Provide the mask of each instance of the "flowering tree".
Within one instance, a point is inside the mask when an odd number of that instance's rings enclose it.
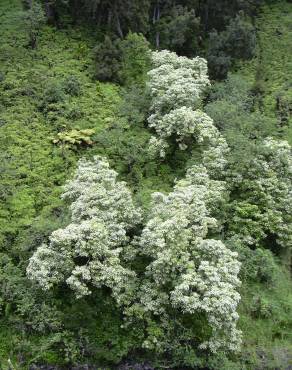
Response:
[[[237,260],[237,254],[226,248],[222,241],[208,238],[208,233],[216,228],[217,222],[211,215],[214,208],[223,195],[224,186],[222,182],[211,180],[204,166],[194,166],[189,169],[185,178],[177,183],[173,192],[166,196],[160,193],[153,194],[152,206],[148,221],[143,230],[139,242],[141,253],[151,259],[146,269],[145,276],[138,293],[139,301],[135,309],[141,310],[147,314],[166,316],[166,321],[172,321],[167,312],[174,309],[183,313],[206,315],[209,324],[213,333],[199,346],[215,352],[220,348],[233,350],[237,349],[240,343],[240,333],[236,328],[236,323],[238,316],[236,309],[240,296],[236,290],[239,285],[238,275],[240,264]],[[145,340],[145,346],[151,346],[150,342],[155,342],[155,338]]]
[[[207,63],[205,59],[201,58],[196,58],[192,59],[177,56],[176,53],[164,50],[159,52],[157,51],[152,53],[152,63],[154,67],[148,74],[149,80],[148,87],[152,101],[150,109],[153,114],[160,116],[170,112],[172,110],[183,106],[190,107],[198,107],[200,103],[200,97],[205,87],[209,85],[209,81],[207,73]]]
[[[53,232],[48,243],[40,246],[31,258],[27,271],[30,278],[38,282],[44,290],[60,282],[66,282],[78,298],[90,294],[93,287],[108,287],[118,306],[122,307],[127,321],[145,319],[148,324],[144,347],[151,349],[167,350],[167,345],[163,349],[164,336],[169,345],[172,315],[181,318],[185,315],[195,316],[210,329],[201,337],[196,335],[194,326],[188,335],[195,346],[215,352],[220,349],[227,350],[236,350],[240,343],[240,332],[235,328],[238,316],[236,311],[240,296],[237,290],[239,283],[238,274],[240,266],[236,253],[228,249],[220,239],[209,235],[218,235],[218,224],[214,216],[219,203],[224,200],[226,183],[214,179],[214,175],[223,170],[226,164],[225,155],[229,148],[213,124],[212,119],[199,109],[201,92],[208,84],[206,61],[200,58],[188,59],[166,51],[153,53],[154,70],[150,71],[149,89],[152,98],[151,115],[148,120],[150,126],[155,129],[157,136],[150,142],[164,155],[170,138],[175,136],[180,148],[185,149],[194,139],[202,148],[201,163],[189,168],[185,178],[179,181],[168,195],[154,193],[146,222],[141,227],[141,213],[135,207],[130,193],[125,184],[116,180],[117,173],[110,169],[107,160],[95,156],[93,161],[81,160],[73,180],[67,183],[63,197],[71,202],[71,223],[65,228]],[[149,324],[157,321],[160,316],[159,332],[150,329]],[[176,335],[177,345],[184,341],[180,335]],[[179,326],[185,331],[183,318]]]
[[[71,201],[71,223],[66,227],[53,232],[48,243],[40,246],[31,258],[27,270],[28,276],[46,290],[58,283],[65,282],[75,293],[77,298],[90,294],[93,287],[108,287],[118,306],[122,306],[128,319],[156,315],[161,315],[167,324],[171,319],[169,315],[170,310],[175,311],[179,317],[182,313],[205,315],[212,332],[200,344],[201,348],[208,348],[214,352],[220,348],[235,350],[240,342],[240,333],[236,328],[237,315],[236,308],[240,297],[236,290],[239,284],[237,276],[240,265],[236,258],[236,254],[225,247],[222,241],[208,238],[209,232],[215,232],[217,228],[217,221],[212,215],[223,197],[225,183],[211,179],[206,168],[201,165],[191,167],[187,172],[186,177],[178,182],[170,194],[154,193],[153,200],[147,222],[139,235],[133,230],[141,220],[140,212],[134,207],[131,195],[124,182],[116,182],[117,173],[109,168],[108,161],[96,156],[93,161],[84,160],[80,161],[74,178],[66,184],[63,198]],[[138,274],[130,266],[138,257],[146,269]],[[146,348],[153,339],[146,338],[144,342]],[[130,230],[132,235],[136,235],[132,240],[129,236]]]
[[[199,143],[207,143],[208,147],[204,153],[204,163],[212,172],[215,168],[222,170],[225,164],[224,157],[227,151],[227,145],[223,137],[221,137],[211,118],[199,109],[201,102],[201,96],[204,90],[209,83],[206,60],[198,57],[193,59],[177,56],[174,52],[164,51],[152,53],[152,60],[154,68],[148,73],[149,80],[148,87],[151,99],[150,114],[148,121],[149,126],[155,130],[157,136],[153,136],[150,141],[150,150],[153,154],[158,153],[161,157],[165,156],[169,138],[174,137],[181,150],[185,149],[195,140]]]
[[[107,160],[95,156],[94,161],[80,160],[74,179],[66,184],[63,198],[72,202],[70,208],[72,216],[71,222],[66,228],[57,230],[52,233],[48,245],[44,244],[38,248],[30,260],[27,270],[28,276],[39,283],[43,289],[48,289],[57,283],[65,281],[75,292],[78,298],[91,293],[90,285],[98,287],[105,286],[111,288],[115,298],[119,301],[126,296],[135,280],[135,273],[123,265],[121,258],[123,248],[129,241],[128,233],[141,219],[139,211],[135,209],[130,192],[124,182],[116,182],[117,173],[110,169]]]

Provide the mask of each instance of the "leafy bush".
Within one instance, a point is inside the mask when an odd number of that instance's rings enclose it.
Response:
[[[82,130],[74,129],[68,132],[62,132],[58,133],[57,138],[56,138],[52,140],[54,144],[58,144],[63,146],[66,148],[75,148],[81,145],[92,145],[93,141],[91,140],[91,136],[95,133],[95,129],[84,129]]]
[[[72,96],[79,96],[81,93],[81,86],[80,82],[76,76],[72,75],[69,75],[64,81],[62,85],[63,88],[66,93]]]
[[[62,85],[56,82],[51,82],[44,90],[40,106],[41,109],[46,112],[50,110],[50,107],[53,107],[54,105],[55,104],[64,102],[66,97]]]
[[[147,150],[151,133],[145,121],[153,101],[143,86],[147,64],[134,49],[147,50],[145,40],[132,33],[130,42],[124,38],[126,47],[118,51],[114,81],[123,82],[123,87],[95,82],[90,79],[92,45],[109,29],[116,33],[116,13],[106,14],[106,9],[112,10],[115,5],[122,11],[121,30],[137,30],[143,14],[149,15],[146,1],[136,1],[131,10],[122,2],[87,2],[91,19],[102,14],[100,26],[94,28],[72,25],[68,10],[78,23],[85,2],[81,2],[73,9],[68,1],[50,1],[46,10],[57,27],[40,27],[37,37],[37,49],[25,48],[27,37],[20,1],[0,1],[0,29],[3,41],[0,47],[0,69],[6,79],[0,83],[0,220],[0,354],[2,367],[19,368],[53,366],[67,368],[85,365],[104,368],[148,362],[155,368],[195,368],[222,369],[287,368],[291,343],[291,282],[280,262],[289,263],[289,195],[284,188],[289,186],[287,147],[274,143],[263,149],[264,139],[276,133],[285,136],[289,109],[289,60],[286,56],[290,37],[288,24],[291,5],[284,3],[270,4],[256,21],[261,48],[258,58],[240,67],[243,73],[230,75],[226,83],[218,85],[210,92],[207,113],[229,145],[230,151],[223,164],[229,164],[228,172],[222,167],[216,174],[231,191],[220,191],[222,183],[197,165],[202,162],[202,154],[210,144],[207,139],[203,146],[191,135],[181,106],[177,106],[176,116],[162,111],[156,134],[170,130],[168,155],[165,159],[151,158]],[[74,223],[69,208],[59,198],[62,185],[70,177],[81,154],[89,161],[96,155],[105,155],[118,174],[116,185],[126,180],[132,195],[133,205],[143,208],[142,221],[126,232],[126,240],[120,253],[121,267],[136,273],[138,284],[136,291],[117,296],[134,297],[126,307],[117,302],[108,286],[97,287],[86,280],[91,295],[77,299],[65,280],[45,293],[27,279],[25,272],[29,258],[43,243],[48,244],[53,230],[65,230]],[[220,35],[238,7],[249,7],[246,2],[188,1],[181,8],[168,2],[152,2],[151,6],[160,6],[160,20],[144,28],[150,38],[155,39],[158,30],[161,48],[167,45],[181,53],[197,53],[197,47],[204,47],[205,33],[215,24]],[[229,315],[225,301],[234,288],[222,291],[228,277],[235,283],[230,264],[238,265],[237,258],[242,264],[239,276],[242,281],[239,326],[243,333],[243,345],[240,353],[229,355],[225,345],[231,340],[229,321],[236,322],[236,313]],[[80,201],[78,209],[96,211],[91,205],[103,192],[90,191],[94,175],[86,177],[90,185],[80,187],[89,197]],[[107,198],[98,210],[105,217],[107,226],[119,214],[117,201],[110,209]],[[102,238],[96,237],[92,244],[86,232],[80,238],[79,247],[96,254]],[[197,347],[204,342],[213,343],[219,335],[224,352],[213,354]],[[221,44],[223,57],[228,56],[227,46],[236,49],[230,61],[234,63],[236,53],[243,50],[242,42],[232,35],[233,46]],[[203,112],[204,92],[196,103],[188,93],[191,110],[201,109],[200,118],[207,118]],[[88,268],[86,257],[77,253],[73,257],[74,266]],[[165,97],[167,110],[181,100],[167,96],[164,89],[157,102]],[[116,255],[99,256],[104,268],[115,261]],[[224,321],[224,331],[214,337],[214,324]],[[183,79],[178,79],[177,91],[189,91]],[[211,165],[222,155],[214,150],[209,156]],[[178,150],[176,140],[179,135],[188,149]],[[77,274],[69,281],[74,288],[83,276]],[[63,246],[69,256],[77,245]],[[133,18],[133,9],[142,9],[137,19]],[[185,178],[185,171],[189,166],[194,171]],[[237,34],[248,42],[243,29]],[[254,87],[254,73],[261,69]],[[194,310],[193,302],[200,304],[201,310]],[[95,130],[94,135],[86,133],[88,127]],[[108,278],[116,277],[109,268]],[[200,5],[201,11],[189,9]],[[58,91],[48,91],[53,84]],[[112,196],[119,196],[115,186]],[[155,314],[155,309],[163,311],[162,315]],[[229,31],[236,34],[236,25]],[[59,140],[54,146],[51,137]],[[203,241],[193,238],[204,235]],[[210,297],[211,306],[204,305]],[[56,4],[56,14],[50,12]],[[75,150],[63,150],[66,145]],[[158,198],[150,199],[154,191]]]

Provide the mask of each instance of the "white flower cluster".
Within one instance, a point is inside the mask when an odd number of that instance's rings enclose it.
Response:
[[[93,161],[80,160],[74,179],[66,184],[63,197],[71,201],[72,222],[66,228],[57,230],[51,234],[49,245],[40,246],[30,260],[27,270],[28,276],[32,279],[37,281],[43,289],[49,289],[56,283],[64,281],[75,291],[77,297],[81,297],[90,293],[90,285],[97,287],[106,286],[112,289],[114,297],[119,301],[126,295],[135,279],[135,273],[122,265],[121,260],[121,255],[123,248],[128,242],[127,232],[141,220],[140,212],[134,207],[130,191],[126,187],[125,183],[116,181],[117,173],[110,169],[107,161],[96,156]]]
[[[213,123],[212,119],[199,109],[201,95],[205,88],[209,83],[207,72],[207,64],[205,59],[199,58],[190,59],[185,57],[179,57],[174,52],[165,51],[153,52],[152,58],[154,67],[148,74],[149,80],[148,87],[152,103],[150,109],[151,114],[148,119],[149,126],[155,129],[158,138],[152,137],[149,144],[151,153],[159,153],[160,157],[165,157],[165,152],[168,146],[167,139],[174,135],[179,145],[180,149],[185,150],[192,139],[196,139],[200,143],[207,142],[209,147],[204,154],[204,162],[206,166],[210,166],[211,171],[217,169],[222,170],[225,164],[224,156],[228,150],[226,142],[220,135]]]
[[[223,183],[210,179],[206,169],[202,166],[193,166],[187,173],[186,178],[178,182],[173,192],[166,196],[160,193],[153,194],[152,206],[150,216],[139,240],[139,245],[143,254],[152,259],[146,269],[145,278],[141,285],[140,292],[140,303],[144,311],[158,315],[166,315],[169,307],[173,307],[184,313],[205,313],[212,331],[212,336],[200,346],[215,352],[220,348],[234,350],[240,346],[240,332],[235,328],[238,317],[236,309],[241,296],[236,290],[239,285],[238,275],[240,264],[237,260],[237,254],[231,251],[219,240],[207,239],[208,232],[216,227],[216,220],[210,215],[217,202],[221,198],[224,187]]]

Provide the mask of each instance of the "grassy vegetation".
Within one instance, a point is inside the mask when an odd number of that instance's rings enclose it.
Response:
[[[254,84],[254,90],[258,95],[258,105],[260,110],[272,118],[277,120],[280,135],[288,139],[290,143],[292,142],[291,121],[292,92],[292,60],[289,52],[292,48],[292,34],[291,21],[292,3],[285,1],[281,1],[268,4],[263,6],[259,15],[256,19],[257,38],[256,55],[250,62],[238,63],[237,68],[246,78]]]
[[[29,226],[36,215],[49,206],[57,205],[61,186],[68,177],[72,168],[80,154],[73,148],[58,147],[51,142],[59,132],[75,129],[93,128],[97,133],[107,127],[114,118],[115,107],[119,99],[118,88],[112,85],[103,85],[91,82],[87,71],[90,64],[90,50],[81,31],[56,32],[50,27],[45,28],[39,40],[39,47],[35,52],[26,47],[27,41],[20,1],[5,1],[0,4],[2,42],[0,55],[1,85],[1,110],[0,115],[1,129],[1,162],[3,202],[1,209],[1,229],[12,238],[22,229]],[[62,92],[66,78],[75,77],[82,89],[78,98]],[[47,96],[48,89],[55,92],[55,101],[48,101]]]
[[[279,268],[276,274],[274,283],[266,285],[257,283],[244,283],[241,289],[242,300],[239,311],[240,317],[239,326],[244,333],[243,342],[242,360],[240,364],[246,364],[246,369],[275,369],[277,368],[284,369],[291,365],[292,351],[292,325],[291,318],[292,302],[291,279],[286,272]]]
[[[100,83],[92,81],[92,50],[95,38],[83,28],[57,30],[51,27],[44,27],[39,37],[37,49],[33,51],[29,48],[21,2],[17,0],[0,2],[0,31],[2,38],[0,49],[0,145],[1,149],[0,230],[1,257],[5,262],[8,255],[11,260],[2,264],[0,272],[3,284],[7,284],[8,302],[1,299],[0,350],[0,362],[3,369],[9,369],[8,358],[17,369],[26,368],[30,362],[46,363],[63,365],[74,360],[78,363],[79,353],[72,338],[72,333],[83,330],[94,346],[90,361],[106,361],[117,362],[139,343],[137,334],[120,329],[121,319],[118,312],[114,312],[110,301],[90,309],[83,301],[73,305],[68,296],[67,306],[61,308],[66,314],[61,331],[43,334],[25,333],[20,322],[26,314],[18,312],[26,303],[22,291],[29,290],[25,282],[25,268],[28,257],[43,237],[66,222],[66,210],[60,196],[64,182],[69,178],[79,157],[103,154],[109,158],[113,167],[118,170],[122,177],[130,182],[138,203],[147,202],[152,191],[161,189],[170,190],[175,176],[174,171],[167,165],[151,165],[147,158],[147,144],[150,134],[142,125],[134,126],[120,109],[123,98],[119,87],[109,83]],[[70,142],[53,143],[60,132],[70,137],[73,129],[78,131],[91,128],[95,132],[90,138],[93,143],[80,145]],[[108,312],[108,318],[100,317],[99,310]],[[10,286],[6,279],[7,275],[14,279]],[[62,302],[58,299],[53,302],[60,308]],[[16,305],[9,303],[9,299],[17,301]],[[77,319],[76,312],[82,312],[82,316]]]
[[[235,69],[235,73],[244,78],[252,84],[253,90],[257,96],[257,104],[255,108],[276,123],[278,135],[292,143],[292,123],[291,118],[292,96],[292,61],[288,51],[292,49],[292,35],[291,20],[292,4],[284,0],[263,6],[259,15],[256,19],[257,39],[256,57],[249,61],[238,63]],[[258,368],[263,369],[287,369],[292,362],[292,324],[291,320],[292,304],[291,278],[289,272],[279,267],[273,283],[268,285],[260,284],[243,283],[241,292],[242,300],[240,307],[240,326],[244,333],[243,356],[250,369]]]

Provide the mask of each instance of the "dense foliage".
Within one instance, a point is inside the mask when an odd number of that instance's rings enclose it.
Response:
[[[241,0],[110,1],[104,0],[1,0],[0,8],[0,158],[0,369],[33,369],[48,366],[58,369],[82,368],[125,369],[287,369],[292,358],[291,334],[292,326],[291,254],[292,236],[291,67],[288,52],[291,47],[291,3],[285,1]]]
[[[253,24],[253,20],[264,0],[240,1],[242,0],[222,1],[210,0],[206,1],[192,0],[159,1],[155,0],[129,0],[125,1],[89,0],[76,1],[72,0],[67,1],[59,0],[42,0],[45,6],[47,16],[54,25],[63,26],[68,22],[68,14],[72,24],[88,22],[93,27],[97,27],[106,33],[106,37],[98,43],[98,68],[115,69],[119,39],[123,39],[129,32],[142,33],[154,47],[161,50],[168,49],[176,52],[181,55],[194,56],[199,54],[207,56],[213,77],[224,78],[236,58],[248,59],[253,56],[255,45],[255,28]],[[111,66],[105,65],[102,55],[106,55],[107,61]],[[107,78],[112,79],[116,76],[107,73]]]

